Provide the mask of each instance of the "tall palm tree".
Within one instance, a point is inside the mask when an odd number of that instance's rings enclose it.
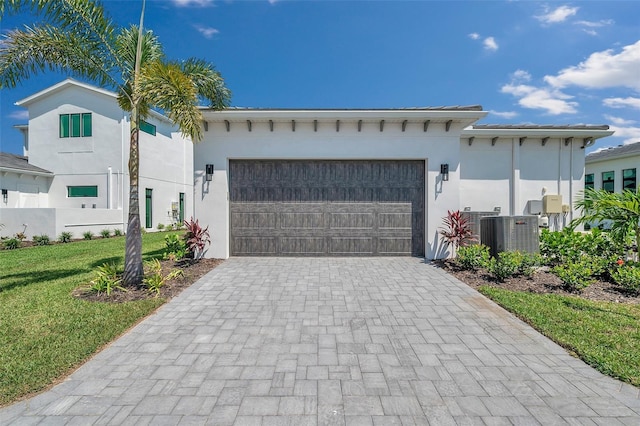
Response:
[[[143,275],[138,181],[139,173],[139,123],[154,107],[163,111],[182,133],[196,143],[202,139],[201,129],[202,115],[198,107],[199,101],[207,101],[214,110],[228,106],[231,95],[221,76],[212,65],[202,60],[193,58],[180,62],[166,60],[156,34],[143,29],[145,0],[142,0],[139,26],[120,28],[107,16],[103,7],[98,1],[84,0],[0,0],[0,20],[4,14],[28,10],[42,15],[44,23],[8,31],[0,41],[0,89],[11,88],[35,74],[49,70],[64,72],[116,90],[121,108],[130,113],[130,153],[128,166],[130,179],[129,210],[126,238],[124,283],[129,286],[140,285]]]

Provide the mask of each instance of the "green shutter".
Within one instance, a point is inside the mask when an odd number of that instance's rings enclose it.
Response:
[[[59,134],[60,138],[65,138],[69,137],[69,114],[62,114],[59,116],[60,122],[60,127],[59,125],[60,130]]]
[[[145,192],[145,227],[148,228],[152,228],[153,226],[152,213],[152,189],[146,189]]]
[[[183,193],[179,193],[179,223],[181,226],[184,222],[184,218],[185,198],[185,194]]]
[[[140,130],[151,135],[155,136],[156,134],[156,126],[149,123],[143,120],[140,120]]]
[[[68,197],[98,197],[98,186],[68,186],[67,189],[68,193]]]
[[[92,136],[92,114],[90,113],[83,113],[82,116],[82,136],[84,137],[88,137]]]
[[[79,114],[72,114],[70,115],[71,119],[71,137],[80,137],[81,133],[80,131],[81,127],[81,115]]]

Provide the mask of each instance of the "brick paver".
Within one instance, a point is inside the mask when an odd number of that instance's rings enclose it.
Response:
[[[442,271],[417,258],[231,258],[93,358],[61,384],[32,398],[0,410],[0,424],[86,424],[337,425],[390,425],[609,424],[640,425],[640,397],[638,389],[601,375],[473,290]]]

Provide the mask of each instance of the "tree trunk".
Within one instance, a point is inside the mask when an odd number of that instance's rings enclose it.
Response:
[[[142,241],[139,202],[139,131],[137,124],[137,114],[132,114],[131,123],[130,148],[130,156],[128,165],[130,182],[129,209],[125,253],[125,267],[123,279],[124,286],[129,287],[136,287],[142,284],[143,275],[142,252]]]

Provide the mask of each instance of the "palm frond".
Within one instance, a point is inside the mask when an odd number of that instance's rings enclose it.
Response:
[[[139,33],[138,26],[133,25],[128,28],[122,29],[116,38],[115,44],[117,54],[121,61],[122,80],[130,83],[133,79]],[[160,60],[164,57],[162,47],[156,35],[151,31],[145,31],[142,38],[141,55],[141,66]]]
[[[43,25],[35,27],[26,27],[22,30],[13,30],[4,35],[0,45],[0,87],[14,87],[21,81],[46,70],[67,71],[76,76],[89,79],[101,85],[115,85],[111,75],[114,65],[102,60],[105,54],[103,46],[90,41],[75,33],[65,31],[50,25]]]
[[[179,67],[172,63],[164,63],[159,60],[142,68],[139,80],[139,93],[142,104],[152,105],[162,109],[172,122],[178,125],[181,132],[195,142],[200,141],[202,136],[201,127],[202,115],[197,106],[198,99],[195,84]]]
[[[231,92],[225,85],[224,80],[219,72],[215,70],[214,66],[204,60],[195,58],[191,58],[178,64],[183,73],[187,75],[195,85],[198,97],[208,101],[210,107],[218,110],[229,106],[231,97]]]

